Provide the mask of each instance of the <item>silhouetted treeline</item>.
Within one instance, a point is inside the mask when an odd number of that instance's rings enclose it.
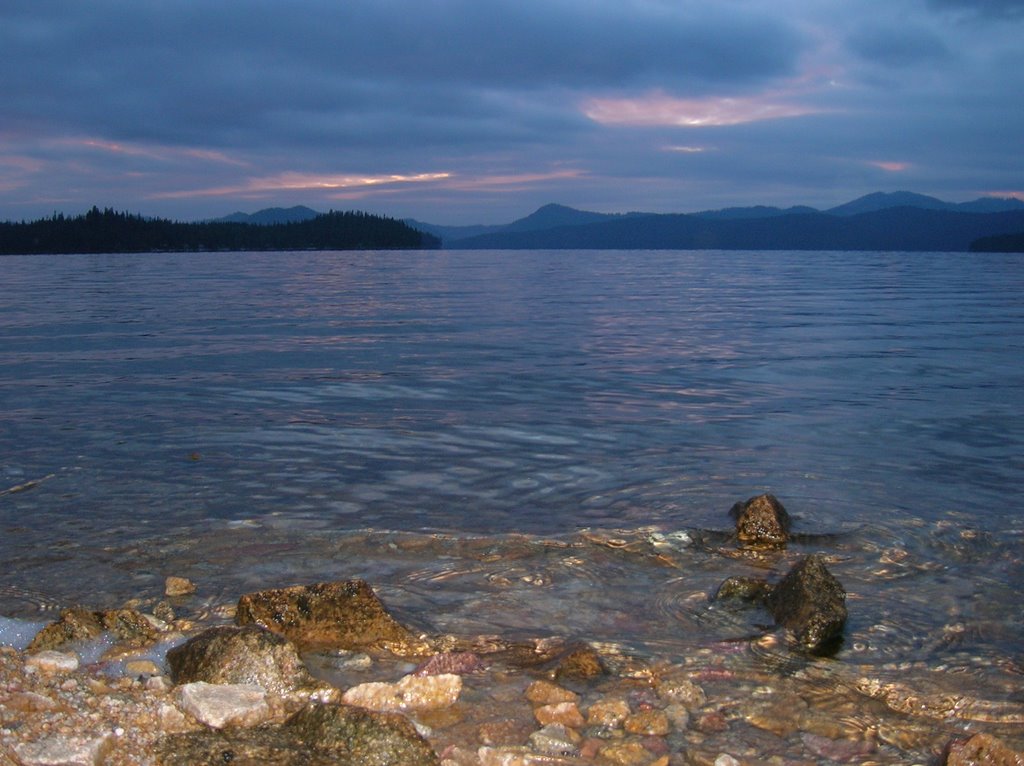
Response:
[[[397,220],[358,212],[330,212],[305,221],[273,225],[215,222],[185,223],[150,218],[94,207],[84,215],[69,217],[59,214],[32,222],[0,223],[0,254],[151,252],[168,251],[270,251],[303,250],[412,249],[437,248],[441,243],[436,237],[416,230]]]
[[[1017,233],[985,237],[977,239],[972,243],[970,248],[972,252],[1003,252],[1024,253],[1024,232]]]

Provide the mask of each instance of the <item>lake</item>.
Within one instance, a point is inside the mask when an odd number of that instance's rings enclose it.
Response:
[[[835,660],[893,673],[901,662],[956,669],[988,699],[1019,701],[1022,669],[1024,522],[1017,499],[1024,482],[1024,260],[1006,254],[793,252],[423,252],[158,254],[7,257],[0,259],[0,561],[0,614],[26,618],[63,603],[112,608],[130,597],[159,596],[169,573],[194,578],[205,604],[230,603],[247,590],[328,579],[365,577],[402,616],[433,629],[569,633],[649,655],[672,655],[763,629],[763,614],[718,614],[707,597],[731,574],[777,577],[801,554],[820,550],[850,595],[847,636]],[[744,557],[728,539],[731,504],[763,492],[774,493],[794,517],[799,540],[775,557]]]

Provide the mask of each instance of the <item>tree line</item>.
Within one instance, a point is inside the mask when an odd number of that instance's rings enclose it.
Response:
[[[94,207],[83,215],[68,217],[61,213],[31,222],[0,222],[0,254],[165,252],[402,249],[439,248],[441,240],[394,219],[360,212],[329,212],[305,221],[266,225],[223,222],[183,223]]]

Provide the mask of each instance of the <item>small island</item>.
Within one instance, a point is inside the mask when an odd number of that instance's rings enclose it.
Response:
[[[428,249],[440,247],[440,240],[433,235],[419,231],[400,221],[360,212],[329,212],[304,221],[263,225],[219,221],[186,223],[120,212],[110,209],[100,210],[95,206],[84,215],[69,217],[61,214],[31,222],[0,223],[0,254],[37,254],[260,251],[403,249]]]

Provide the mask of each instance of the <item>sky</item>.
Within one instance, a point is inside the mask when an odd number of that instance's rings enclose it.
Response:
[[[77,215],[94,205],[178,220],[196,220],[273,206],[362,211],[447,225],[509,222],[551,202],[602,212],[687,212],[758,204],[828,208],[870,192],[908,190],[955,202],[991,195],[1024,197],[1024,0],[369,0],[88,0],[2,0],[0,21],[0,220],[30,220],[58,212]]]

